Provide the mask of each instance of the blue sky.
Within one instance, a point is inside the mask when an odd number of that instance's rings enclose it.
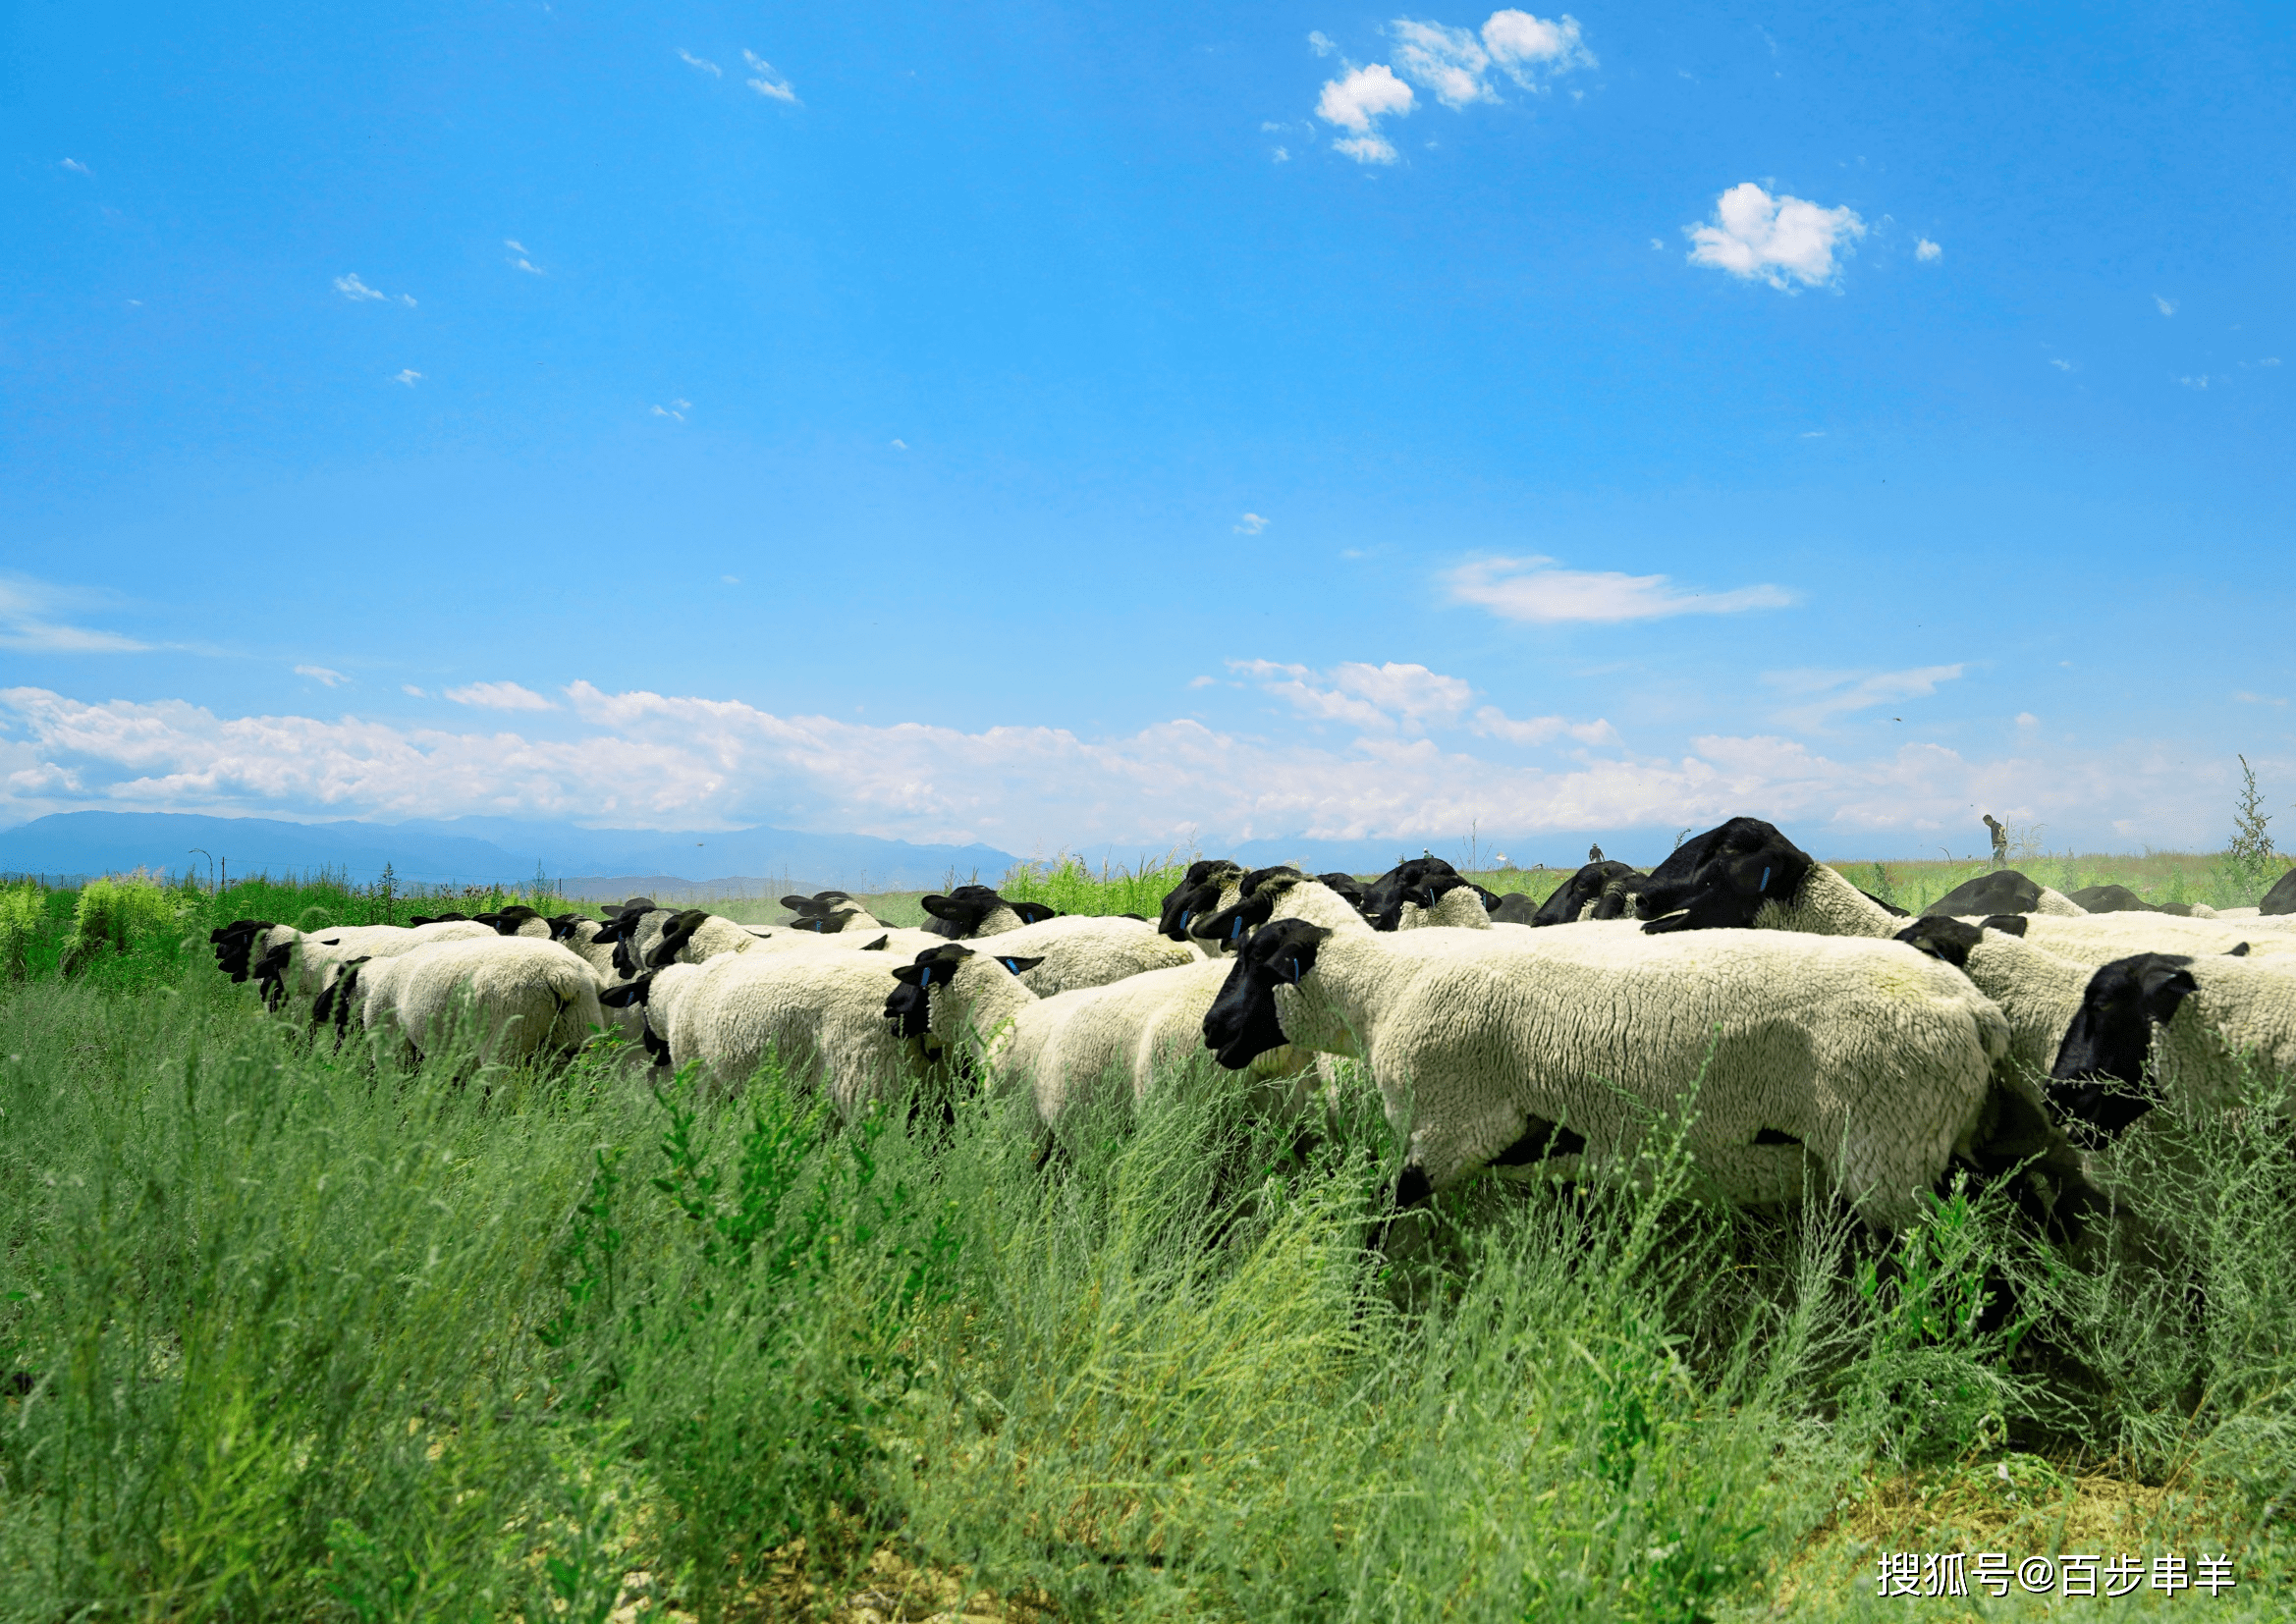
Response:
[[[2211,845],[2224,838],[2237,750],[2282,805],[2296,792],[2295,412],[2296,16],[2283,7],[1585,7],[1565,13],[1269,6],[176,8],[22,4],[0,66],[0,824],[78,807],[395,819],[486,813],[657,829],[777,824],[1031,849],[1274,837],[1488,839],[1554,862],[1594,834],[1632,848],[1740,811],[1774,818],[1828,854],[1977,849],[1983,809],[2082,846]]]

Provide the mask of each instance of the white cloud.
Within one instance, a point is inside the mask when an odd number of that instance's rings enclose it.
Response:
[[[1941,258],[1942,248],[1938,243],[1925,238],[1917,239],[1915,254],[1918,261],[1933,262]]]
[[[1334,145],[1337,150],[1360,163],[1371,164],[1394,164],[1397,159],[1397,152],[1394,145],[1384,137],[1376,135],[1342,137],[1335,140]]]
[[[1519,746],[1545,745],[1564,736],[1586,744],[1617,743],[1617,733],[1606,720],[1574,724],[1559,715],[1516,720],[1489,703],[1469,712],[1477,691],[1465,681],[1414,663],[1342,663],[1323,673],[1304,666],[1257,660],[1228,661],[1229,670],[1252,681],[1313,721],[1342,724],[1370,736],[1415,736],[1433,730],[1457,729]],[[1210,685],[1209,677],[1196,679],[1190,686]]]
[[[513,256],[508,262],[521,271],[536,275],[546,275],[539,267],[530,262],[529,251],[521,244],[515,240],[505,240],[504,246],[512,251]]]
[[[1720,194],[1713,223],[1685,229],[1693,242],[1689,262],[1721,269],[1746,280],[1758,278],[1782,291],[1796,291],[1791,285],[1824,286],[1837,277],[1836,245],[1844,252],[1867,229],[1858,215],[1846,206],[1831,209],[1786,194],[1774,197],[1755,182],[1744,182]]]
[[[1556,22],[1548,22],[1516,9],[1495,11],[1483,26],[1480,36],[1492,62],[1524,88],[1536,88],[1535,75],[1542,71],[1554,76],[1580,67],[1591,68],[1598,65],[1594,56],[1584,48],[1579,23],[1566,14]]]
[[[1800,731],[1819,731],[1836,718],[1879,705],[1932,695],[1940,683],[1960,678],[1964,670],[1962,663],[1868,674],[1801,670],[1767,673],[1762,679],[1792,702],[1773,716],[1775,721]]]
[[[85,165],[75,159],[68,157],[60,161],[60,167],[68,171],[86,176],[92,175],[91,170]]]
[[[368,286],[354,272],[333,279],[333,287],[345,297],[355,302],[369,300],[397,302],[410,308],[416,306],[416,300],[410,295],[391,296]]]
[[[722,583],[732,585],[740,584],[740,577],[731,574],[722,574],[720,578]]]
[[[2155,301],[2159,313],[2164,317],[2172,317],[2178,309],[2178,301],[2164,297],[2156,295]]]
[[[1452,745],[1396,728],[1332,745],[1229,732],[1183,719],[1099,738],[1039,725],[995,726],[973,732],[918,724],[871,726],[820,716],[780,716],[735,701],[604,691],[576,681],[569,712],[534,718],[553,736],[529,736],[506,727],[465,731],[284,715],[225,717],[182,701],[85,703],[39,687],[0,690],[0,809],[9,821],[75,807],[398,818],[515,813],[601,827],[671,829],[770,824],[929,840],[987,840],[1018,852],[1104,841],[1150,848],[1272,838],[1454,840],[1478,821],[1487,838],[1598,828],[1704,828],[1743,812],[1825,831],[1820,855],[1890,855],[1920,843],[1915,832],[1961,826],[1972,803],[2026,807],[2025,817],[2064,829],[2121,820],[2160,844],[2219,838],[2225,775],[2192,770],[2186,748],[2139,745],[2076,756],[1969,759],[1938,744],[1907,744],[1865,760],[1833,760],[1801,741],[1764,734],[1696,736],[1675,756],[1595,755],[1550,767],[1471,754],[1473,718]]]
[[[329,668],[313,665],[298,665],[293,668],[295,674],[313,679],[330,688],[341,685],[349,680],[344,675]]]
[[[2286,708],[2290,701],[2285,697],[2275,697],[2245,690],[2238,690],[2231,695],[2237,702]]]
[[[1281,144],[1273,148],[1273,156],[1272,161],[1279,163],[1290,161],[1290,154],[1287,148]]]
[[[2282,363],[2278,356],[2269,356],[2259,359],[2255,364],[2260,367],[2277,367]]]
[[[122,635],[67,623],[56,617],[77,608],[92,607],[93,595],[59,588],[25,576],[0,574],[0,648],[50,654],[131,653],[147,651],[151,645]]]
[[[402,683],[402,691],[407,694],[418,698],[428,698],[425,690],[418,686],[410,683]]]
[[[698,57],[683,48],[678,48],[677,54],[681,60],[697,70],[705,72],[713,77],[723,78],[723,70],[715,63]]]
[[[1388,27],[1395,42],[1394,62],[1404,78],[1430,91],[1445,105],[1455,109],[1496,97],[1483,78],[1492,60],[1474,34],[1464,28],[1448,27],[1440,24],[1396,19]]]
[[[1385,65],[1375,64],[1360,68],[1349,68],[1341,78],[1324,83],[1316,113],[1327,122],[1360,135],[1372,132],[1376,120],[1387,115],[1407,115],[1414,103],[1413,91]]]
[[[1511,719],[1496,707],[1484,706],[1475,713],[1473,731],[1522,746],[1544,745],[1560,736],[1566,736],[1588,745],[1620,743],[1618,735],[1608,720],[1574,724],[1558,715],[1519,720]]]
[[[445,689],[442,696],[455,703],[477,708],[510,711],[540,711],[556,709],[552,701],[515,682],[475,682],[466,686]]]
[[[1445,578],[1452,600],[1482,606],[1502,618],[1534,623],[1615,623],[1695,614],[1721,614],[1790,606],[1797,600],[1791,592],[1768,583],[1716,592],[1679,589],[1664,574],[1634,576],[1613,571],[1582,571],[1558,568],[1550,558],[1477,560],[1448,572]]]
[[[1235,534],[1256,535],[1262,532],[1269,522],[1264,516],[1251,513],[1244,513],[1233,528]]]
[[[908,449],[906,443],[902,439],[896,438],[890,442],[891,449],[904,451]]]
[[[776,72],[766,60],[745,49],[741,54],[755,75],[746,81],[747,84],[761,95],[793,105],[799,100],[788,79]]]
[[[2051,358],[2050,364],[2061,371],[2070,373],[2076,369],[2074,365],[2068,361],[2061,358]]]
[[[393,375],[391,381],[395,381],[412,389],[425,375],[411,368],[405,368]]]
[[[2200,391],[2205,391],[2210,387],[2211,379],[2207,374],[2188,376],[2180,376],[2176,380],[2181,386]]]
[[[650,407],[651,414],[683,423],[686,419],[684,414],[690,407],[690,402],[681,399],[672,402],[668,408],[656,404]]]
[[[1318,29],[1307,34],[1307,41],[1313,53],[1319,57],[1331,55],[1337,48],[1336,43]]]

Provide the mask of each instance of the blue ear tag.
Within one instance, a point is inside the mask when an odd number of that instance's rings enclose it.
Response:
[[[1301,977],[1301,972],[1299,961],[1295,958],[1289,962],[1291,973],[1291,981],[1295,987],[1299,985]]]
[[[1243,923],[1239,915],[1232,923],[1230,938],[1231,942],[1239,940],[1243,927]]]
[[[1178,928],[1184,932],[1193,916],[1192,910],[1184,910],[1178,921]]]
[[[1008,956],[999,960],[1009,971],[1016,975],[1019,973],[1016,958]]]
[[[1766,865],[1763,871],[1761,881],[1758,887],[1758,891],[1766,891],[1771,872],[1770,866]]]
[[[929,987],[933,968],[929,965],[924,967],[919,979],[918,985],[921,989]]]

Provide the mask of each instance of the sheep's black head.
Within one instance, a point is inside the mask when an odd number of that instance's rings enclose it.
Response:
[[[996,911],[1009,905],[993,888],[976,885],[959,886],[947,895],[929,894],[920,899],[920,905],[929,917],[922,929],[956,940],[976,936],[981,925]]]
[[[1314,876],[1317,880],[1348,902],[1358,914],[1366,917],[1367,893],[1364,886],[1351,875],[1335,871]]]
[[[1199,941],[1217,943],[1230,951],[1237,949],[1245,939],[1268,922],[1279,899],[1305,878],[1295,870],[1274,872],[1262,871],[1256,877],[1258,884],[1249,888],[1238,902],[1199,920],[1190,929],[1188,934]]]
[[[310,1023],[315,1028],[329,1024],[334,1026],[339,1047],[347,1032],[361,967],[371,961],[371,954],[349,960],[339,967],[338,973],[314,1001]]]
[[[1159,933],[1175,942],[1185,942],[1190,923],[1215,911],[1226,885],[1240,882],[1243,872],[1239,866],[1227,860],[1205,859],[1191,864],[1181,881],[1164,897],[1156,927]]]
[[[611,1008],[648,1007],[655,972],[647,971],[602,991],[599,995],[601,1004]],[[665,1038],[656,1032],[649,1016],[640,1020],[639,1027],[642,1048],[655,1066],[668,1066],[670,1050]]]
[[[1983,929],[1951,918],[1925,918],[1897,934],[1894,939],[1958,969],[1966,969],[1969,954],[1982,941]]]
[[[1288,1042],[1278,1013],[1276,988],[1286,984],[1297,986],[1314,967],[1320,946],[1334,933],[1304,920],[1285,919],[1266,925],[1237,949],[1235,963],[1203,1020],[1205,1041],[1220,1065],[1231,1070],[1242,1069],[1255,1057]]]
[[[505,908],[493,917],[490,922],[498,935],[505,937],[517,937],[527,923],[542,918],[537,909],[523,904],[514,904]]]
[[[1978,876],[1954,888],[1922,911],[1924,917],[1970,916],[2000,914],[2031,914],[2040,904],[2042,887],[2018,871],[2003,869]]]
[[[1539,906],[1529,922],[1536,926],[1547,926],[1576,922],[1588,905],[1606,897],[1606,889],[1613,882],[1640,879],[1645,876],[1628,864],[1613,860],[1585,864]]]
[[[268,948],[250,968],[249,976],[261,989],[263,1001],[267,1007],[277,1009],[285,999],[285,977],[292,958],[295,942],[292,938]]]
[[[1648,880],[1634,887],[1634,915],[1646,921],[1645,933],[1658,934],[1693,929],[1752,927],[1765,902],[1791,903],[1814,862],[1773,825],[1758,819],[1739,817],[1688,839],[1651,872]]]
[[[245,983],[250,974],[250,954],[257,942],[275,926],[270,921],[240,920],[211,931],[210,936],[218,965],[234,983]]]
[[[1446,860],[1429,855],[1404,861],[1373,881],[1364,891],[1360,909],[1376,930],[1393,931],[1398,927],[1402,902],[1416,899],[1414,894],[1436,878],[1456,876],[1455,868]]]
[[[645,968],[658,970],[677,960],[677,956],[711,916],[706,910],[688,909],[673,915],[661,936],[645,956]],[[618,947],[616,957],[618,965],[624,955]]]
[[[2107,963],[2095,973],[2061,1043],[2047,1089],[2051,1105],[2069,1120],[2075,1137],[2089,1143],[2109,1142],[2156,1104],[2145,1079],[2155,1027],[2168,1025],[2185,999],[2198,993],[2189,955],[2144,953]]]

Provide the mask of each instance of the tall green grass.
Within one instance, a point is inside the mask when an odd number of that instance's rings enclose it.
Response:
[[[1047,1159],[994,1100],[912,1116],[901,1103],[847,1127],[769,1064],[732,1099],[655,1078],[611,1045],[553,1074],[333,1051],[195,961],[165,985],[45,977],[0,989],[0,1605],[8,1616],[600,1618],[640,1593],[702,1617],[797,1617],[886,1582],[887,1561],[1077,1619],[1698,1619],[1760,1606],[1799,1548],[1885,1475],[2109,1463],[2126,1478],[2206,1485],[2209,1545],[2241,1552],[2245,1587],[2210,1615],[2275,1617],[2296,1447],[2296,1174],[2266,1079],[2245,1115],[2157,1124],[2114,1166],[2177,1244],[2170,1267],[2073,1272],[1989,1194],[1951,1193],[1897,1242],[1873,1243],[1824,1201],[1767,1217],[1699,1206],[1663,1133],[1635,1189],[1466,1186],[1369,1251],[1394,1159],[1378,1102],[1345,1077],[1333,1114],[1272,1122],[1205,1079],[1070,1125]],[[1856,1606],[1848,1589],[1796,1600],[1796,1616]]]

